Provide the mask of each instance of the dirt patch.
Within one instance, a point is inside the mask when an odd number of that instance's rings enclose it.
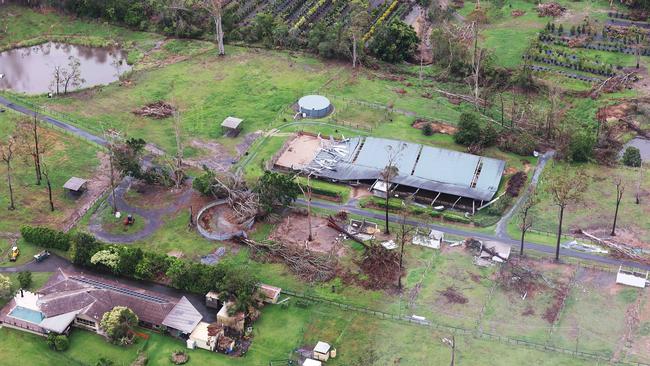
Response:
[[[555,2],[551,2],[547,3],[541,3],[537,5],[537,11],[539,16],[542,17],[550,16],[554,17],[563,15],[566,10],[566,8]]]
[[[124,199],[129,205],[146,209],[157,209],[166,207],[170,204],[168,203],[177,201],[184,191],[180,189],[179,190],[171,189],[167,187],[150,185],[143,183],[137,183],[130,186],[129,193],[125,194]]]
[[[195,139],[190,141],[189,145],[195,148],[205,151],[202,157],[196,158],[187,158],[183,160],[187,165],[201,169],[204,166],[213,171],[220,172],[227,172],[237,160],[233,157],[231,152],[218,142]]]
[[[553,296],[553,300],[550,306],[546,310],[543,317],[549,324],[554,324],[558,318],[559,314],[563,307],[570,290],[570,286],[563,284],[557,288]]]
[[[624,103],[616,104],[600,108],[596,114],[598,121],[602,122],[606,122],[618,120],[626,118],[629,115],[635,111],[635,107],[632,103],[626,102],[622,102]]]
[[[288,142],[285,149],[276,161],[276,165],[284,168],[301,170],[309,164],[316,156],[321,146],[319,137],[310,135],[297,135],[295,138]]]
[[[232,210],[225,204],[221,204],[208,209],[201,217],[199,224],[208,231],[215,233],[231,234],[238,233],[242,230],[236,222],[237,221]]]
[[[423,129],[425,125],[429,124],[431,126],[433,133],[439,133],[451,135],[455,134],[457,131],[457,127],[440,122],[421,119],[416,119],[411,126],[417,129]]]
[[[303,248],[310,251],[322,253],[333,253],[340,257],[345,255],[345,248],[342,244],[340,234],[335,230],[327,226],[327,219],[312,216],[312,241],[308,241],[309,233],[308,216],[297,213],[291,213],[276,227],[270,235],[269,239],[283,243],[286,245]]]
[[[444,291],[439,291],[441,295],[443,295],[446,299],[448,303],[461,304],[465,304],[469,301],[468,300],[463,294],[459,292],[459,290],[454,287],[447,287]]]
[[[366,197],[372,196],[372,194],[366,187],[358,186],[353,186],[351,192],[351,198],[354,199],[358,199]]]

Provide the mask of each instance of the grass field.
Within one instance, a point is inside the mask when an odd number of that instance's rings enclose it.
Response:
[[[88,178],[92,176],[99,161],[97,157],[98,148],[91,144],[41,124],[40,131],[41,148],[44,153],[41,159],[49,168],[56,210],[52,213],[49,206],[47,189],[44,180],[40,186],[36,186],[33,163],[30,156],[19,151],[15,153],[16,157],[12,163],[13,169],[13,185],[16,210],[9,212],[9,198],[8,187],[6,183],[6,166],[4,162],[0,167],[0,175],[2,179],[0,186],[0,231],[17,232],[22,225],[48,225],[53,226],[61,224],[75,206],[75,201],[64,192],[63,185],[72,176]],[[0,135],[4,140],[8,135],[16,133],[16,126],[20,121],[24,121],[24,116],[9,111],[0,114]]]

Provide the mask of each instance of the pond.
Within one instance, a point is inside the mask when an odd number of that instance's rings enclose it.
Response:
[[[70,75],[73,68],[72,64],[78,62],[78,74],[83,81],[79,81],[76,86],[74,82],[68,82],[68,91],[110,83],[118,80],[120,75],[132,69],[126,62],[127,52],[112,48],[96,48],[59,43],[49,42],[40,45],[10,50],[0,53],[0,89],[29,94],[40,94],[56,91],[56,80],[59,79],[59,91],[63,93],[65,74]],[[55,77],[55,69],[59,67],[59,78]]]

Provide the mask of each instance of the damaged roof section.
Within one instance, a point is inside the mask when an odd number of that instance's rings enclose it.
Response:
[[[395,140],[371,137],[355,137],[340,141],[329,140],[318,153],[315,158],[309,165],[309,170],[319,177],[342,181],[374,180],[379,178],[379,174],[389,163],[389,156],[395,156],[393,163],[398,169],[398,175],[392,179],[393,183],[434,192],[438,192],[485,201],[491,200],[497,191],[505,166],[505,161],[435,147]]]

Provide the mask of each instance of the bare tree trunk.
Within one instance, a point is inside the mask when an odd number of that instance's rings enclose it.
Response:
[[[41,166],[40,156],[41,152],[40,151],[38,131],[38,122],[35,114],[32,127],[33,136],[34,140],[34,157],[33,155],[34,160],[36,179],[36,185],[40,185],[42,177]]]
[[[521,232],[520,252],[520,256],[523,256],[524,252],[524,246],[526,230],[524,228]]]
[[[15,210],[14,196],[12,182],[12,172],[11,161],[10,159],[5,161],[6,165],[7,173],[7,180],[10,198],[10,203],[9,210]]]
[[[559,261],[560,244],[561,240],[562,233],[563,215],[565,207],[561,205],[560,208],[558,229],[556,246],[555,259],[557,261]]]
[[[215,24],[216,38],[218,46],[219,51],[219,55],[221,56],[225,55],[225,51],[223,39],[224,36],[222,26],[222,19],[220,10],[219,8],[219,13],[214,15],[213,17]]]
[[[386,189],[385,208],[385,234],[389,235],[390,234],[389,227],[389,195],[390,191],[388,182],[386,182]]]
[[[616,236],[616,232],[617,218],[619,210],[620,203],[622,199],[624,191],[624,188],[621,181],[618,181],[616,185],[617,192],[616,193],[616,204],[615,213],[611,234],[609,235],[614,236]]]
[[[112,204],[113,214],[117,213],[117,208],[115,196],[115,182],[114,171],[113,154],[114,153],[110,152],[109,160],[110,170],[110,180],[111,190]]]
[[[53,201],[52,191],[51,180],[50,182],[49,171],[47,170],[47,166],[44,166],[43,175],[45,178],[48,191],[48,197],[49,201],[50,209],[53,212],[55,209]]]
[[[452,351],[452,355],[451,359],[450,366],[455,366],[455,337],[453,334],[452,337],[451,345]]]
[[[474,48],[473,55],[474,77],[474,95],[476,102],[476,108],[479,109],[479,81],[480,63],[481,53],[478,48],[478,25],[475,21],[473,24],[474,28]],[[480,5],[477,3],[477,7]]]
[[[352,57],[353,61],[353,69],[356,68],[357,60],[357,45],[356,34],[354,33],[352,34],[353,44],[353,53]]]

